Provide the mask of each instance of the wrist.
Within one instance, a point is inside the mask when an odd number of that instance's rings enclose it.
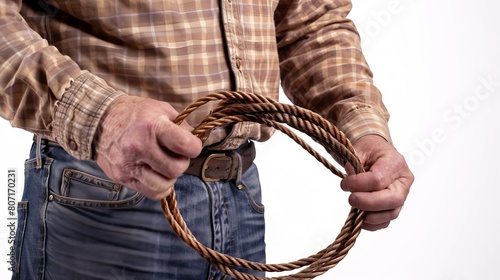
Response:
[[[70,87],[66,90],[61,99],[57,101],[57,105],[54,114],[52,136],[68,153],[77,158],[83,160],[88,160],[92,159],[93,152],[92,143],[100,121],[104,113],[111,102],[123,94],[111,88],[102,80],[91,74],[86,72],[73,81]]]

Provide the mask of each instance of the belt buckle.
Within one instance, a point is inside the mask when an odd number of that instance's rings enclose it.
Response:
[[[224,158],[229,157],[224,153],[215,153],[210,155],[209,155],[204,162],[201,171],[201,178],[206,182],[216,182],[222,180],[219,178],[212,178],[206,177],[205,172],[208,168],[209,163],[212,159],[219,158]]]

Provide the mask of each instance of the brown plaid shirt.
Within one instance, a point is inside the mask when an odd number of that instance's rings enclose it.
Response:
[[[187,1],[161,0],[145,0],[129,1],[107,0],[36,1],[6,0],[0,2],[0,114],[13,125],[57,141],[74,156],[81,159],[92,159],[92,141],[101,116],[111,102],[120,95],[127,94],[148,97],[168,102],[180,111],[197,98],[216,91],[241,90],[277,98],[280,79],[283,90],[293,103],[316,111],[333,122],[353,141],[366,134],[378,134],[391,141],[387,125],[388,116],[379,92],[372,82],[372,75],[360,49],[359,37],[353,24],[346,17],[351,8],[350,0],[281,0],[191,0]],[[242,139],[266,140],[270,135],[270,128],[240,123],[233,130],[228,145],[238,145]],[[190,119],[192,126],[200,121],[210,108],[206,108]]]

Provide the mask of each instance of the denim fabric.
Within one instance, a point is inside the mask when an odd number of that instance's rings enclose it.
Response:
[[[11,279],[107,279],[187,279],[232,279],[210,265],[175,235],[165,218],[159,202],[150,200],[135,191],[111,181],[94,162],[76,160],[59,147],[41,146],[41,165],[37,165],[36,154],[37,147],[35,143],[31,150],[31,158],[26,162],[24,195],[18,209],[19,224],[15,242],[17,269]],[[253,165],[242,177],[244,188],[238,189],[233,182],[217,182],[205,183],[195,176],[184,175],[177,180],[175,188],[180,211],[190,229],[199,241],[211,248],[230,255],[265,263],[264,224],[264,209],[262,204],[257,168]]]

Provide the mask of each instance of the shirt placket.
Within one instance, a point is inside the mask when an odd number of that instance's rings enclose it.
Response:
[[[251,78],[246,67],[247,64],[245,58],[244,30],[241,21],[240,6],[244,5],[237,0],[222,0],[221,4],[223,29],[226,40],[226,45],[229,63],[234,79],[233,89],[237,91],[252,92],[252,87]],[[247,141],[255,124],[248,122],[242,122],[235,124],[230,134],[223,145],[223,148],[228,149],[234,149]]]
[[[246,64],[245,57],[244,35],[239,9],[239,4],[237,0],[221,0],[222,7],[224,30],[226,38],[228,52],[230,64],[235,80],[235,90],[251,92],[251,86],[250,79],[245,64]]]

